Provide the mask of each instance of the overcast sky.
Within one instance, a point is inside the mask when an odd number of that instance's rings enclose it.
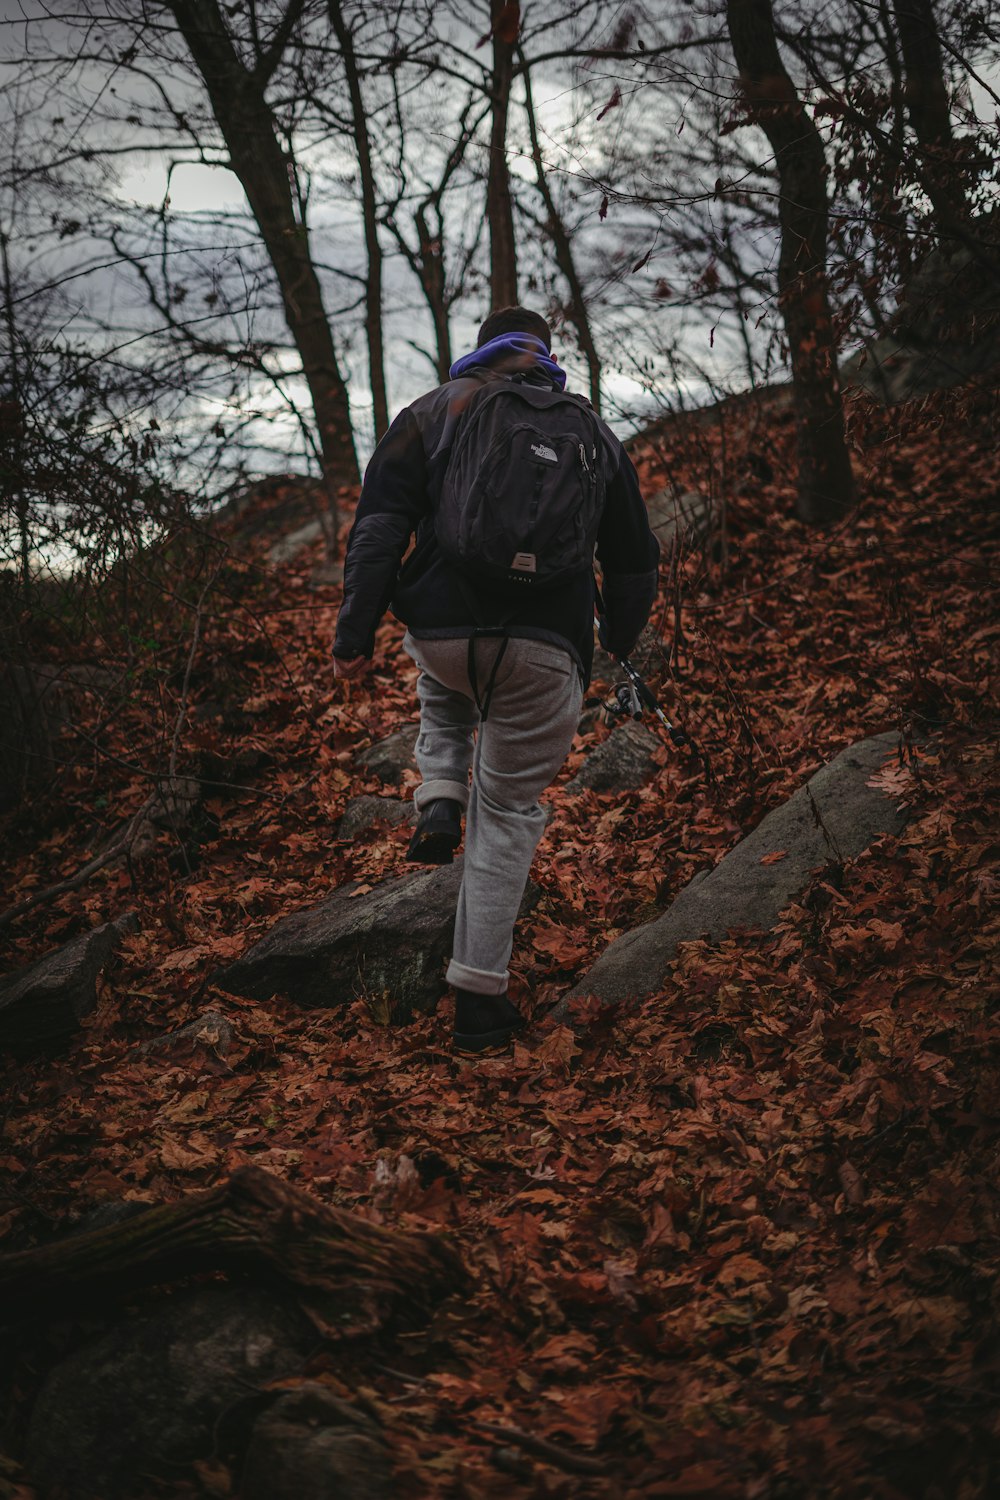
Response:
[[[691,402],[747,382],[732,319],[718,324],[678,296],[661,303],[649,301],[649,288],[659,280],[674,284],[677,267],[657,234],[658,213],[612,200],[605,219],[598,218],[599,190],[581,199],[584,218],[576,242],[583,259],[619,255],[622,263],[593,310],[606,361],[607,416],[623,435],[665,398]],[[256,257],[244,247],[254,239],[241,186],[225,167],[188,161],[173,167],[167,192],[168,154],[151,149],[139,155],[116,155],[108,192],[124,207],[146,211],[146,229],[136,224],[129,243],[153,256],[165,214],[176,259],[164,264],[179,280],[182,268],[202,299],[215,276],[220,286],[235,285],[250,310],[233,320],[244,337],[278,332],[273,292],[265,282],[243,286]],[[602,61],[569,83],[565,71],[533,72],[535,102],[550,170],[582,180],[650,127],[647,91],[637,87],[629,64]],[[370,393],[360,311],[338,317],[335,310],[358,298],[366,265],[356,196],[341,181],[355,170],[349,153],[331,143],[302,152],[315,178],[308,216],[314,255],[328,268],[323,281],[349,380],[360,456],[366,457],[371,445]],[[18,130],[34,138],[53,119],[52,141],[88,134],[117,150],[134,142],[141,129],[126,122],[131,111],[146,114],[166,73],[153,84],[102,64],[60,70],[37,64],[31,91],[6,93],[7,124],[19,109],[25,117]],[[137,353],[154,319],[134,271],[105,264],[115,258],[83,231],[43,243],[42,230],[24,252],[25,274],[48,282],[92,258],[103,268],[66,284],[52,308],[61,336],[102,337],[97,325],[108,322],[107,346],[134,334],[128,358]],[[389,398],[394,412],[434,381],[432,366],[419,350],[431,345],[430,326],[416,282],[386,235],[385,313]],[[32,56],[70,54],[83,37],[74,0],[48,20],[44,0],[0,0],[0,46],[8,58],[20,56],[27,37]],[[270,413],[262,464],[301,463],[299,430],[276,393],[260,386],[253,391],[261,410]],[[661,373],[638,379],[632,368],[652,359],[668,337],[678,337],[690,367],[667,388]],[[412,107],[424,112],[420,150],[447,149],[455,115],[433,122],[435,83],[412,97]],[[455,354],[470,346],[487,304],[483,290],[459,301],[452,321]],[[573,386],[586,389],[586,368],[567,338],[556,341]],[[483,205],[477,195],[454,201],[455,230],[464,234]],[[7,231],[19,236],[27,215],[9,191],[0,205]],[[684,93],[677,90],[675,120],[657,115],[667,151],[683,125]],[[224,414],[224,380],[205,389],[193,409]],[[475,36],[460,5],[450,38],[459,50],[472,48]],[[993,118],[992,74],[973,93],[984,118]],[[513,150],[511,171],[533,182],[531,160]],[[774,237],[768,233],[754,251],[763,265],[774,254]],[[522,225],[523,270],[532,269],[531,230]],[[599,126],[596,117],[615,89],[622,97]],[[544,294],[525,287],[522,300],[544,304]],[[612,29],[623,7],[610,6],[604,26]],[[516,149],[523,126],[515,121],[510,143]],[[485,65],[487,53],[468,52],[474,65]],[[637,274],[629,268],[649,250],[649,259]],[[8,156],[21,149],[8,130]],[[183,97],[184,83],[169,82],[175,97]],[[484,0],[468,13],[473,19],[486,10]],[[287,392],[301,400],[301,381]],[[85,208],[74,205],[72,216],[85,217]]]

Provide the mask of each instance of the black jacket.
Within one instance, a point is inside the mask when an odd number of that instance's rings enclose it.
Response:
[[[565,584],[517,599],[517,615],[510,621],[510,592],[462,581],[437,547],[432,511],[439,494],[459,419],[470,397],[481,388],[481,379],[465,376],[432,390],[400,413],[378,445],[368,466],[345,560],[344,599],[337,623],[334,654],[342,659],[373,655],[375,632],[387,607],[408,627],[414,638],[468,638],[477,628],[505,622],[510,636],[545,639],[571,652],[587,683],[593,660],[595,589],[593,577],[585,574]],[[619,440],[601,423],[610,456],[606,504],[596,544],[607,618],[601,637],[615,654],[628,654],[646,621],[656,594],[659,548],[650,528],[636,473]],[[403,561],[412,535],[415,545]]]

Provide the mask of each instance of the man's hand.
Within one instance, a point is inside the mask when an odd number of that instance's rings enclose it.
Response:
[[[368,658],[363,656],[347,659],[333,656],[334,677],[338,679],[353,679],[361,675],[368,664]]]

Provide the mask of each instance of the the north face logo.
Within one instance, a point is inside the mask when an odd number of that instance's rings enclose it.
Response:
[[[551,463],[558,463],[558,457],[555,451],[550,447],[540,444],[531,444],[531,452],[537,457]]]

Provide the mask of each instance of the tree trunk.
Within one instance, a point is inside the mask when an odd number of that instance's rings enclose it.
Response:
[[[316,271],[311,257],[306,226],[296,218],[287,158],[281,147],[259,74],[244,68],[229,37],[216,0],[166,0],[203,81],[228,150],[232,169],[240,180],[261,233],[279,285],[286,320],[301,360],[316,419],[325,480],[332,504],[337,484],[356,482],[359,476],[346,387],[340,371]]]
[[[547,223],[557,263],[568,285],[570,318],[576,330],[579,344],[588,365],[591,405],[600,414],[601,400],[601,366],[590,322],[583,288],[575,263],[570,238],[550,189],[542,158],[528,70],[526,65],[523,72],[531,147],[537,182],[546,209]]]
[[[24,480],[24,447],[25,429],[18,332],[14,314],[15,296],[8,250],[8,235],[0,232],[0,264],[3,280],[4,317],[9,345],[8,370],[8,395],[0,404],[0,493],[12,516],[16,516],[19,539],[19,558],[23,607],[30,608],[32,591],[30,510]]]
[[[443,384],[448,380],[452,357],[449,311],[449,300],[447,296],[441,218],[436,196],[432,194],[418,206],[413,215],[417,236],[417,248],[412,246],[391,213],[385,221],[407,262],[418,279],[430,313],[434,332],[435,348],[433,361],[438,380]],[[433,229],[428,221],[428,210],[435,208],[439,228]]]
[[[245,1167],[216,1187],[147,1210],[116,1224],[65,1238],[39,1248],[0,1257],[0,1322],[91,1307],[94,1298],[108,1299],[141,1286],[150,1286],[205,1271],[238,1270],[275,1274],[313,1296],[332,1295],[370,1327],[393,1315],[421,1316],[459,1285],[466,1274],[453,1250],[433,1236],[383,1227],[348,1211],[334,1208],[259,1168]]]
[[[947,233],[968,217],[968,212],[951,121],[950,106],[936,22],[931,0],[893,0],[893,13],[901,50],[905,75],[904,94],[908,118],[917,139],[921,162],[920,180],[931,201],[940,228]]]
[[[440,213],[437,231],[432,230],[427,219],[428,203],[421,203],[414,216],[418,237],[418,256],[419,276],[434,326],[438,379],[443,384],[448,380],[450,368],[453,363],[442,232]]]
[[[827,223],[826,166],[820,133],[799,99],[778,51],[770,0],[727,0],[728,28],[750,121],[763,129],[774,152],[779,182],[779,213],[781,244],[778,272],[779,297],[790,352],[798,447],[798,515],[809,524],[829,523],[843,516],[854,501],[853,479],[846,442],[826,272]]]
[[[383,346],[382,301],[382,254],[378,236],[375,184],[368,131],[352,34],[344,21],[340,0],[328,0],[328,12],[343,58],[351,103],[353,131],[358,159],[362,194],[363,219],[368,269],[366,281],[366,329],[376,442],[384,435],[389,425]]]
[[[890,0],[878,0],[880,27],[879,39],[890,78],[891,117],[885,123],[884,142],[872,159],[872,180],[869,186],[869,196],[877,216],[882,216],[893,232],[884,237],[888,249],[895,258],[897,267],[896,276],[900,283],[907,282],[913,266],[913,242],[907,232],[905,216],[900,207],[899,196],[905,157],[905,121],[903,72],[897,37],[889,14]],[[862,291],[876,327],[884,328],[884,313],[878,308],[876,293],[866,284]],[[871,126],[864,126],[871,135]]]
[[[419,281],[431,315],[435,338],[435,366],[439,381],[446,383],[453,360],[450,326],[450,308],[456,293],[449,294],[445,255],[443,200],[450,181],[464,160],[466,151],[490,105],[486,105],[477,118],[473,107],[476,97],[473,93],[460,115],[458,132],[437,183],[418,204],[412,215],[418,241],[415,250],[394,218],[403,194],[387,214],[385,222]],[[472,251],[467,251],[466,267]]]
[[[517,271],[510,180],[506,149],[511,84],[513,75],[513,58],[519,22],[519,6],[512,0],[490,0],[493,53],[493,68],[491,82],[492,111],[487,189],[487,218],[490,232],[491,256],[490,288],[492,309],[517,304]]]

